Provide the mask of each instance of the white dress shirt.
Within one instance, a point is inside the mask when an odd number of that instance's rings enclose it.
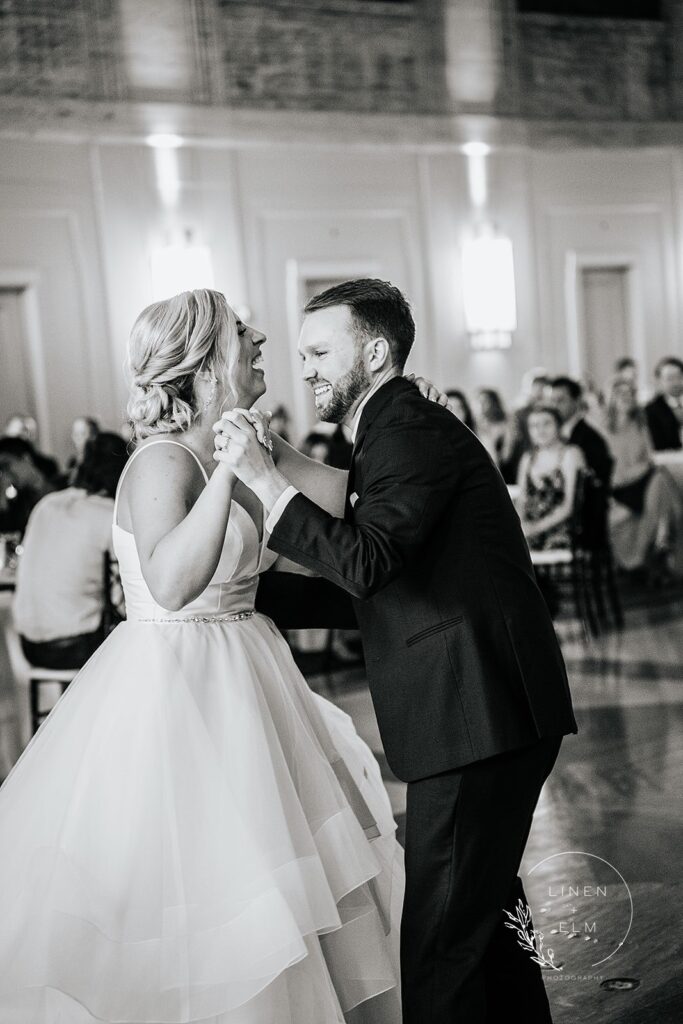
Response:
[[[561,426],[560,435],[563,439],[568,441],[576,425],[585,418],[584,412],[580,411],[576,413]]]

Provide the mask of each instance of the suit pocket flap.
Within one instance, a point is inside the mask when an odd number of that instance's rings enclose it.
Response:
[[[463,615],[450,618],[434,625],[426,628],[411,636],[406,641],[406,645],[411,646],[431,636],[439,633],[463,621]]]

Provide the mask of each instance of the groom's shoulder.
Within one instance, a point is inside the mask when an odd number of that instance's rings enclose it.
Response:
[[[458,421],[451,412],[438,404],[423,397],[415,385],[409,384],[398,389],[390,402],[386,404],[376,422],[377,427],[384,427],[402,424],[413,424],[417,429],[421,424],[426,428],[435,429],[449,433],[454,429]]]

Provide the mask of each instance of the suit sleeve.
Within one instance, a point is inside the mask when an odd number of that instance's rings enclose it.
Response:
[[[366,439],[363,451],[363,492],[355,506],[353,523],[333,518],[300,493],[291,499],[275,527],[269,543],[271,548],[315,572],[361,600],[371,597],[400,575],[404,567],[417,557],[453,494],[457,483],[457,471],[450,438],[438,422],[431,424],[416,416],[406,421],[390,422],[382,428],[376,428]]]
[[[325,579],[306,576],[292,572],[269,571],[260,575],[255,605],[257,611],[269,616],[280,629],[305,629],[310,628],[335,629],[358,629],[351,596]]]

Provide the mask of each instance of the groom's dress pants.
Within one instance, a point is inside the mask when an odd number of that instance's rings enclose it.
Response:
[[[406,830],[406,891],[401,931],[403,1024],[500,1024],[509,1020],[511,1012],[526,1024],[548,1024],[552,1019],[539,965],[517,943],[517,932],[504,926],[503,907],[514,913],[517,900],[527,903],[518,872],[540,791],[557,758],[562,736],[543,737],[531,745],[408,784]]]

